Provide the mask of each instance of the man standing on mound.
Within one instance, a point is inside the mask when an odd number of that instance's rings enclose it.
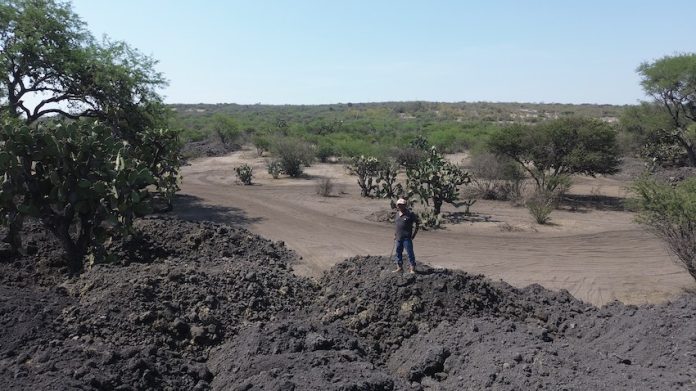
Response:
[[[397,214],[395,218],[395,241],[396,263],[397,267],[394,272],[403,272],[403,251],[405,247],[409,260],[409,273],[415,273],[415,256],[413,248],[413,242],[419,229],[419,220],[416,214],[407,208],[407,203],[405,199],[401,198],[396,201],[397,209]]]

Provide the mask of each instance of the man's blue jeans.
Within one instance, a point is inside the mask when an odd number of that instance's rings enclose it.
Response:
[[[410,266],[415,268],[415,256],[413,248],[413,243],[411,238],[405,238],[401,239],[395,239],[395,253],[396,257],[395,258],[396,264],[401,268],[403,264],[403,251],[405,247],[408,257]]]

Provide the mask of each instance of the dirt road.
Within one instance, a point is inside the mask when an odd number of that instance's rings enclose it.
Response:
[[[502,279],[518,287],[536,283],[551,289],[566,289],[580,299],[600,305],[616,299],[629,303],[660,302],[696,285],[689,275],[677,266],[661,241],[633,222],[633,213],[613,210],[601,210],[585,207],[554,211],[551,226],[535,225],[525,208],[512,207],[509,203],[479,201],[471,210],[488,221],[450,223],[445,230],[420,233],[414,243],[418,260],[432,265],[459,269],[474,273],[482,273],[493,279]],[[388,255],[391,250],[393,232],[390,223],[376,221],[370,216],[385,211],[388,206],[385,201],[360,198],[355,178],[348,176],[341,165],[319,164],[309,168],[305,179],[271,179],[265,172],[264,159],[255,157],[250,151],[241,151],[224,157],[199,159],[183,169],[182,191],[176,213],[184,217],[237,223],[272,240],[282,240],[302,257],[302,263],[295,268],[299,274],[315,276],[343,259],[356,255]],[[609,178],[578,178],[574,192],[621,196],[625,183]],[[235,183],[232,168],[242,162],[254,166],[255,186],[242,186]],[[322,197],[316,194],[317,179],[331,177],[335,185],[334,197]]]

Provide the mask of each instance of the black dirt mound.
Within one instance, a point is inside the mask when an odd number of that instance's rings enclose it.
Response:
[[[235,144],[230,144],[222,142],[219,137],[212,136],[200,141],[195,141],[189,142],[183,145],[181,151],[182,155],[188,158],[208,157],[223,156],[229,153],[240,149],[240,146]]]
[[[228,225],[157,218],[138,221],[139,235],[115,241],[109,250],[118,258],[115,264],[95,266],[77,278],[68,276],[57,244],[36,225],[27,226],[28,255],[19,257],[4,256],[0,265],[0,379],[5,389],[79,389],[158,390],[162,389],[279,390],[356,390],[569,389],[693,389],[696,385],[696,298],[690,294],[668,304],[637,307],[614,303],[600,309],[577,300],[565,291],[553,292],[536,285],[521,289],[477,275],[422,266],[417,275],[391,273],[392,264],[384,257],[354,257],[335,266],[316,283],[292,275],[291,266],[296,256],[281,245]]]
[[[84,387],[98,389],[206,389],[213,376],[206,365],[208,349],[232,337],[246,322],[275,319],[281,312],[290,312],[305,305],[315,289],[314,283],[291,275],[290,264],[296,256],[279,244],[264,240],[244,230],[208,223],[193,223],[158,219],[141,221],[138,225],[141,235],[114,244],[111,251],[118,256],[121,265],[97,265],[87,272],[56,287],[41,286],[28,279],[33,276],[52,272],[48,266],[32,266],[31,259],[23,258],[2,265],[5,284],[0,287],[0,314],[5,331],[0,338],[0,378],[8,389],[55,389]],[[50,244],[45,247],[54,249],[52,264],[61,266],[60,251]],[[61,274],[58,267],[52,273]]]
[[[357,257],[340,263],[324,275],[314,304],[289,319],[258,324],[243,331],[231,341],[211,352],[210,365],[216,375],[212,385],[216,389],[260,390],[266,389],[390,390],[413,389],[453,390],[490,388],[506,390],[532,389],[686,389],[696,384],[693,366],[696,362],[696,327],[692,322],[696,303],[693,296],[686,296],[675,303],[637,308],[616,303],[600,309],[577,300],[565,291],[553,292],[536,285],[519,290],[504,283],[493,283],[481,276],[424,267],[418,275],[393,274],[388,260],[378,257]]]

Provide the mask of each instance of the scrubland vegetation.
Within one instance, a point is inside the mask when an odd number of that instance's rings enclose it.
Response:
[[[394,154],[416,137],[421,136],[443,153],[450,153],[481,149],[487,136],[503,126],[515,123],[532,124],[554,119],[578,116],[596,118],[609,123],[616,123],[625,110],[626,106],[495,103],[485,103],[388,102],[384,103],[353,103],[307,106],[302,105],[290,106],[219,104],[215,105],[169,105],[173,113],[169,126],[179,130],[183,141],[201,142],[211,138],[221,139],[218,128],[224,123],[224,129],[234,129],[234,138],[226,138],[229,143],[252,143],[259,152],[269,151],[273,141],[280,137],[288,137],[302,140],[313,146],[317,159],[324,162],[330,156],[346,157]]]
[[[467,216],[478,198],[526,205],[537,224],[546,224],[576,176],[617,174],[623,156],[643,157],[648,171],[632,185],[637,219],[666,241],[692,277],[696,278],[696,180],[693,176],[696,163],[696,54],[671,55],[639,66],[643,89],[654,99],[636,106],[487,103],[388,102],[299,106],[238,105],[165,105],[157,91],[167,83],[154,68],[156,61],[122,42],[94,39],[69,4],[58,0],[14,0],[0,2],[0,232],[6,235],[0,246],[0,350],[0,381],[9,389],[385,389],[507,389],[688,388],[694,381],[693,327],[685,320],[694,316],[693,294],[663,305],[642,308],[612,303],[600,309],[572,297],[567,291],[550,292],[535,284],[520,289],[476,275],[418,264],[420,273],[405,276],[389,272],[391,260],[384,257],[355,257],[342,261],[316,282],[292,273],[300,259],[280,241],[268,241],[232,223],[188,222],[167,216],[143,218],[163,204],[171,209],[178,186],[182,154],[191,159],[215,144],[214,155],[252,144],[273,179],[306,177],[305,168],[319,161],[344,164],[355,177],[362,197],[383,199],[392,207],[399,196],[416,206],[427,228],[441,226],[443,205],[465,206]],[[330,177],[316,179],[313,197],[342,197]],[[252,165],[223,168],[243,185],[256,184]],[[335,251],[335,225],[318,223],[331,236],[319,246]],[[471,165],[465,167],[446,154],[466,151]],[[653,175],[667,168],[685,170],[683,176]],[[256,186],[229,190],[253,194]]]
[[[393,204],[395,197],[406,197],[424,207],[423,216],[430,226],[438,226],[443,202],[470,207],[477,198],[508,200],[527,205],[537,222],[546,223],[555,205],[572,184],[573,175],[616,174],[622,156],[641,156],[651,169],[668,166],[696,166],[696,81],[696,54],[672,55],[638,66],[644,90],[655,99],[635,106],[493,103],[385,102],[298,106],[240,105],[164,105],[156,90],[166,84],[164,77],[153,69],[156,62],[124,43],[93,38],[67,3],[22,1],[3,4],[2,63],[7,65],[2,78],[2,121],[0,167],[4,178],[0,193],[0,220],[10,228],[6,240],[16,252],[23,246],[18,233],[26,217],[38,218],[60,238],[77,271],[84,255],[98,256],[101,244],[111,235],[128,232],[134,218],[151,210],[156,193],[169,202],[176,191],[181,144],[214,143],[225,145],[224,151],[253,143],[258,155],[268,157],[268,172],[275,178],[286,175],[292,178],[303,176],[303,168],[316,161],[345,163],[356,176],[363,196],[387,198]],[[471,172],[443,158],[445,154],[466,151],[473,159]],[[249,166],[234,168],[240,183],[251,184],[253,175]],[[672,193],[653,191],[651,200]],[[41,100],[31,107],[28,97],[38,96]],[[52,49],[41,43],[37,39],[50,40]],[[405,182],[397,181],[399,171],[405,174]],[[534,191],[523,191],[528,182]],[[330,194],[326,183],[321,194]],[[654,219],[643,219],[648,224],[655,225]]]

